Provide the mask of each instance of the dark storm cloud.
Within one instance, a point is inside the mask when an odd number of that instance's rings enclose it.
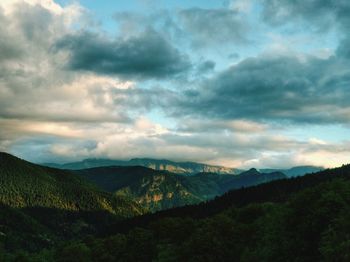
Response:
[[[179,14],[180,20],[183,24],[185,29],[194,40],[194,45],[198,46],[202,46],[216,44],[224,45],[232,42],[241,44],[247,42],[247,37],[246,39],[248,28],[247,23],[240,17],[237,11],[226,9],[212,9],[193,8],[181,10]]]
[[[136,37],[131,37],[127,39],[121,39],[111,40],[93,33],[86,32],[76,35],[68,35],[55,44],[55,50],[68,50],[70,54],[68,65],[69,68],[75,70],[84,70],[104,74],[141,78],[163,78],[180,74],[187,71],[191,66],[188,57],[182,54],[161,36],[153,30],[149,30],[144,33]]]
[[[277,121],[285,120],[296,123],[350,123],[350,108],[348,104],[350,83],[350,72],[343,69],[350,65],[346,62],[340,63],[334,56],[328,60],[323,60],[309,57],[301,60],[296,58],[283,56],[277,57],[262,56],[262,57],[246,59],[237,65],[222,72],[212,79],[195,89],[184,94],[182,98],[177,100],[177,104],[173,113],[177,115],[191,115],[196,116],[200,115],[216,119],[243,119]]]

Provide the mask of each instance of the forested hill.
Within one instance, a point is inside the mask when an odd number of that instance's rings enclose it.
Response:
[[[113,196],[109,193],[101,191],[94,186],[85,182],[80,178],[67,171],[36,165],[18,158],[6,153],[0,153],[0,204],[15,208],[37,207],[50,208],[75,211],[107,211],[111,213],[126,217],[142,213],[142,209],[135,203],[120,197]]]

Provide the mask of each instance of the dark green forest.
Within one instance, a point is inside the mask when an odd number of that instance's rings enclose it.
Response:
[[[1,198],[0,227],[0,261],[350,261],[350,165],[343,166],[296,178],[278,180],[263,184],[230,191],[215,199],[198,204],[185,206],[129,218],[133,214],[117,215],[118,206],[138,206],[129,200],[121,198],[122,203],[112,202],[113,195],[101,191],[76,177],[71,178],[76,182],[67,182],[62,186],[59,181],[65,176],[56,177],[50,173],[53,169],[39,168],[48,172],[43,175],[43,179],[53,179],[55,187],[44,190],[35,187],[31,180],[27,180],[27,186],[14,185],[9,189],[2,189],[7,185],[9,180],[16,184],[15,180],[9,178],[14,170],[3,171],[4,155],[1,155],[1,194],[5,196]],[[66,202],[71,204],[57,205],[54,200],[49,204],[32,196],[31,192],[50,195],[53,188],[56,195],[62,189]],[[83,205],[85,198],[78,198],[69,190],[71,183],[93,192],[97,195]],[[6,155],[6,170],[11,166],[17,171],[15,175],[19,177],[21,173],[20,165],[27,171],[18,159]],[[30,200],[22,201],[9,201],[9,194],[15,194],[20,200],[25,195],[19,191],[28,187]],[[106,209],[96,200],[105,195],[106,202],[112,204]],[[71,203],[85,208],[64,208],[75,206]],[[145,212],[140,209],[138,214]]]

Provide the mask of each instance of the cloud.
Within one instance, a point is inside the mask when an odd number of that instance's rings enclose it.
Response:
[[[117,78],[112,78],[91,73],[80,74],[62,69],[60,65],[64,63],[65,55],[55,54],[51,51],[53,46],[58,40],[72,31],[71,24],[82,15],[78,6],[68,6],[63,8],[51,1],[47,0],[41,1],[14,1],[7,3],[1,1],[0,17],[0,120],[20,119],[29,121],[86,122],[130,122],[131,120],[126,111],[113,103],[113,90],[129,88],[135,84],[130,81],[123,81]]]
[[[229,54],[227,58],[230,59],[235,60],[240,58],[240,57],[238,53],[233,53]]]
[[[346,37],[348,38],[344,38],[340,43],[337,49],[337,56],[341,58],[343,58],[350,59],[350,37]]]
[[[24,138],[18,139],[11,144],[11,152],[18,154],[26,159],[37,161],[59,161],[64,162],[78,160],[91,157],[108,157],[114,159],[127,159],[138,157],[168,158],[180,161],[187,160],[219,164],[236,167],[249,168],[253,166],[260,168],[267,167],[283,168],[303,164],[313,164],[331,166],[339,165],[348,161],[350,155],[349,148],[349,142],[343,141],[338,143],[316,142],[316,139],[302,140],[275,134],[275,129],[266,127],[258,132],[237,132],[233,129],[228,132],[208,128],[205,133],[188,131],[172,131],[143,117],[131,125],[127,125],[110,123],[102,125],[61,124],[56,134],[61,132],[64,136],[53,136],[49,134],[42,135],[37,130],[33,130],[37,135],[31,135]]]
[[[186,46],[190,45],[196,48],[201,47],[226,46],[234,44],[240,45],[249,43],[248,35],[250,32],[250,23],[246,18],[246,14],[242,5],[230,8],[207,9],[195,7],[196,8],[186,8],[175,11],[163,9],[151,12],[148,14],[132,12],[116,12],[113,17],[117,23],[119,33],[124,36],[135,36],[150,28],[152,28],[164,37],[173,41],[182,46]]]
[[[138,108],[129,109],[126,102],[122,106],[115,103],[115,90],[131,89],[135,83],[127,80],[121,80],[116,77],[101,76],[91,73],[82,73],[66,70],[61,67],[65,60],[65,55],[52,52],[52,46],[65,35],[74,32],[72,26],[83,14],[79,13],[80,7],[75,5],[62,8],[50,0],[36,1],[1,1],[0,10],[0,150],[19,152],[24,152],[28,156],[33,155],[32,151],[38,156],[44,157],[49,151],[50,145],[68,140],[67,144],[78,145],[71,140],[80,140],[80,145],[84,145],[84,139],[89,140],[89,128],[96,125],[102,126],[106,123],[118,123],[122,125],[127,125],[134,122],[130,115]]]
[[[324,60],[312,57],[299,58],[287,56],[263,56],[255,58],[249,58],[223,71],[207,81],[203,82],[188,92],[180,95],[172,111],[173,115],[179,115],[205,116],[214,119],[249,119],[253,121],[284,121],[294,123],[350,123],[350,108],[347,102],[349,98],[348,88],[349,78],[348,63],[340,62],[333,57],[328,60]]]
[[[188,133],[199,133],[222,132],[231,131],[239,133],[241,132],[248,133],[258,133],[264,131],[267,127],[267,125],[261,123],[244,120],[221,120],[209,119],[211,120],[205,119],[181,119],[178,124],[176,131]]]
[[[230,9],[182,9],[175,11],[163,10],[146,14],[119,13],[115,17],[117,38],[97,27],[92,32],[85,23],[85,10],[77,4],[63,7],[50,0],[0,0],[0,132],[0,148],[34,161],[70,161],[90,157],[130,158],[135,157],[149,157],[196,161],[245,167],[286,167],[299,164],[325,164],[330,166],[345,163],[349,157],[349,142],[335,138],[333,143],[323,136],[293,135],[293,130],[317,125],[321,129],[327,125],[331,130],[335,123],[350,125],[349,89],[350,81],[349,41],[345,28],[347,19],[338,6],[331,10],[318,11],[326,21],[333,21],[339,32],[339,47],[321,58],[290,51],[264,53],[248,59],[243,44],[248,41],[250,19],[256,7],[240,0]],[[320,18],[313,14],[307,19],[308,9],[292,8],[286,11],[291,22],[316,23]],[[281,6],[277,7],[278,1],[270,1],[265,8],[271,8],[272,16],[281,9],[289,7],[288,1],[281,1]],[[236,64],[226,65],[229,53]],[[232,50],[227,46],[237,44],[242,48]],[[222,53],[217,55],[218,46]],[[191,53],[185,54],[192,46]]]
[[[191,66],[188,57],[182,54],[160,35],[152,30],[148,30],[138,36],[134,36],[127,39],[119,38],[112,40],[94,33],[88,32],[83,32],[79,34],[68,35],[59,40],[55,45],[55,50],[66,50],[69,54],[68,68],[74,70],[80,70],[89,71],[102,74],[133,78],[164,78],[186,72]]]
[[[207,61],[203,61],[203,62],[198,64],[197,67],[197,74],[202,75],[200,74],[204,74],[214,70],[216,65],[216,63],[215,62],[210,60],[205,60]]]
[[[350,22],[348,14],[350,11],[350,4],[348,1],[326,0],[302,1],[304,0],[266,0],[262,2],[263,12],[263,16],[266,21],[274,25],[290,23],[291,22],[301,22],[306,23],[315,27],[319,30],[322,31],[329,29],[334,26],[334,23],[347,24]]]
[[[339,45],[336,53],[339,58],[350,58],[350,46],[349,48],[350,38],[348,33],[350,28],[350,1],[324,0],[305,1],[301,0],[294,1],[290,0],[284,0],[280,1],[276,0],[266,0],[262,2],[262,14],[265,21],[274,26],[290,24],[297,30],[301,28],[312,29],[319,33],[325,33],[331,31],[335,31],[338,36]],[[294,26],[298,24],[299,27]]]
[[[248,42],[247,35],[249,28],[247,24],[236,10],[224,9],[212,9],[192,8],[179,11],[179,17],[184,29],[193,39],[194,46],[221,45],[234,43],[235,44],[242,44]]]

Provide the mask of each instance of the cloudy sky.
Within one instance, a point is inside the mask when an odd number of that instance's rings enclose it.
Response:
[[[234,167],[286,167],[308,164],[331,167],[350,162],[350,15],[350,0],[178,0],[79,1],[61,0],[0,0],[0,151],[6,151],[35,162],[65,162],[94,157],[125,159],[136,157],[147,157],[197,161]]]

